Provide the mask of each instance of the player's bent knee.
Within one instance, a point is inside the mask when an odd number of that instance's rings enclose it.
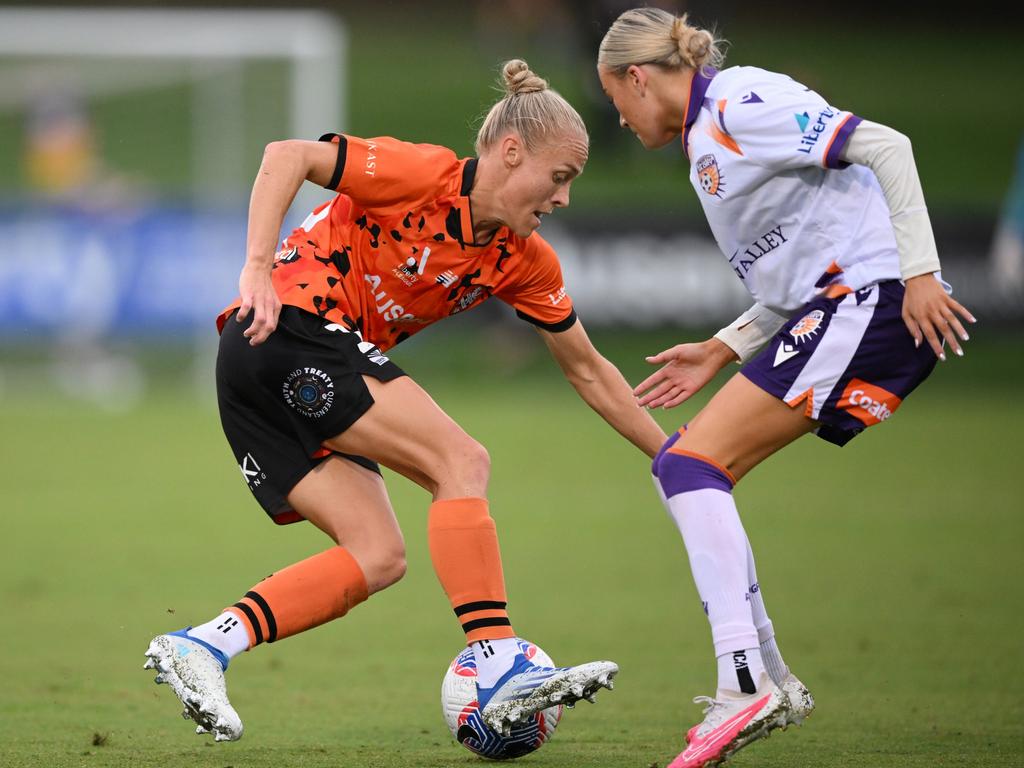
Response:
[[[380,561],[375,568],[375,576],[374,580],[377,585],[378,590],[391,586],[401,580],[407,572],[407,563],[404,554],[398,556],[394,556],[389,559]]]
[[[651,471],[655,478],[659,477],[659,466],[666,453],[680,438],[682,431],[680,430],[671,434],[659,449],[652,462],[652,466]]]
[[[396,548],[380,549],[374,549],[367,551],[352,551],[353,555],[359,563],[364,575],[369,593],[378,592],[396,583],[403,578],[407,570],[407,565],[404,546]]]
[[[489,481],[491,463],[489,454],[484,445],[464,434],[462,438],[445,447],[443,456],[444,472],[448,480],[466,488],[479,488],[481,496]],[[441,480],[446,478],[437,478]]]
[[[679,494],[706,489],[713,489],[731,492],[738,480],[729,469],[708,456],[678,448],[679,441],[670,440],[656,458],[653,467],[654,475],[667,499]]]

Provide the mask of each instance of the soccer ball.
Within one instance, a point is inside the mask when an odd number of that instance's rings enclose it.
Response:
[[[453,737],[466,748],[479,755],[496,760],[513,759],[533,752],[551,738],[563,712],[562,705],[551,707],[531,716],[528,720],[513,727],[509,736],[503,736],[485,725],[478,707],[476,682],[477,670],[472,648],[465,648],[452,661],[443,679],[441,691],[441,700],[443,715]],[[517,638],[522,652],[528,659],[541,666],[553,667],[554,663],[544,651],[529,641]]]

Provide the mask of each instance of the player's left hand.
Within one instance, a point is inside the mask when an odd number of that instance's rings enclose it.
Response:
[[[241,302],[235,321],[242,322],[252,310],[254,319],[244,332],[244,336],[249,339],[250,345],[255,346],[264,342],[275,330],[282,305],[274,287],[268,270],[246,264],[241,273],[239,283]]]
[[[929,273],[905,280],[905,295],[902,310],[902,317],[918,347],[926,339],[940,361],[946,359],[942,344],[944,339],[958,356],[964,355],[960,340],[967,341],[969,337],[960,319],[974,324],[977,320],[967,309],[948,295],[933,274]]]

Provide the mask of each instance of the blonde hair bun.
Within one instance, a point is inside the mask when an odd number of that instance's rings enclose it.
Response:
[[[502,75],[505,86],[506,93],[511,96],[540,92],[548,89],[547,81],[533,73],[526,62],[520,59],[513,59],[503,64]]]

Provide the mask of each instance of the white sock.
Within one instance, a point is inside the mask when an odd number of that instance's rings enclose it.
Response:
[[[189,635],[201,639],[218,649],[230,659],[247,650],[250,642],[246,628],[233,612],[225,611],[216,618],[189,630]]]
[[[775,635],[773,625],[767,614],[757,574],[752,550],[747,539],[747,569],[752,617],[758,634],[759,646],[764,666],[772,680],[779,686],[788,676],[790,671],[783,658],[775,640]]]
[[[718,690],[731,692],[752,694],[757,692],[757,685],[765,671],[760,651],[757,647],[722,654],[718,658]]]
[[[759,649],[758,634],[754,624],[748,595],[746,537],[731,493],[715,488],[702,488],[673,495],[667,501],[667,507],[682,535],[688,554],[692,573],[711,626],[716,658],[740,649]]]
[[[471,643],[477,668],[477,685],[482,688],[491,688],[498,680],[512,665],[516,655],[521,653],[516,637],[478,641]]]

